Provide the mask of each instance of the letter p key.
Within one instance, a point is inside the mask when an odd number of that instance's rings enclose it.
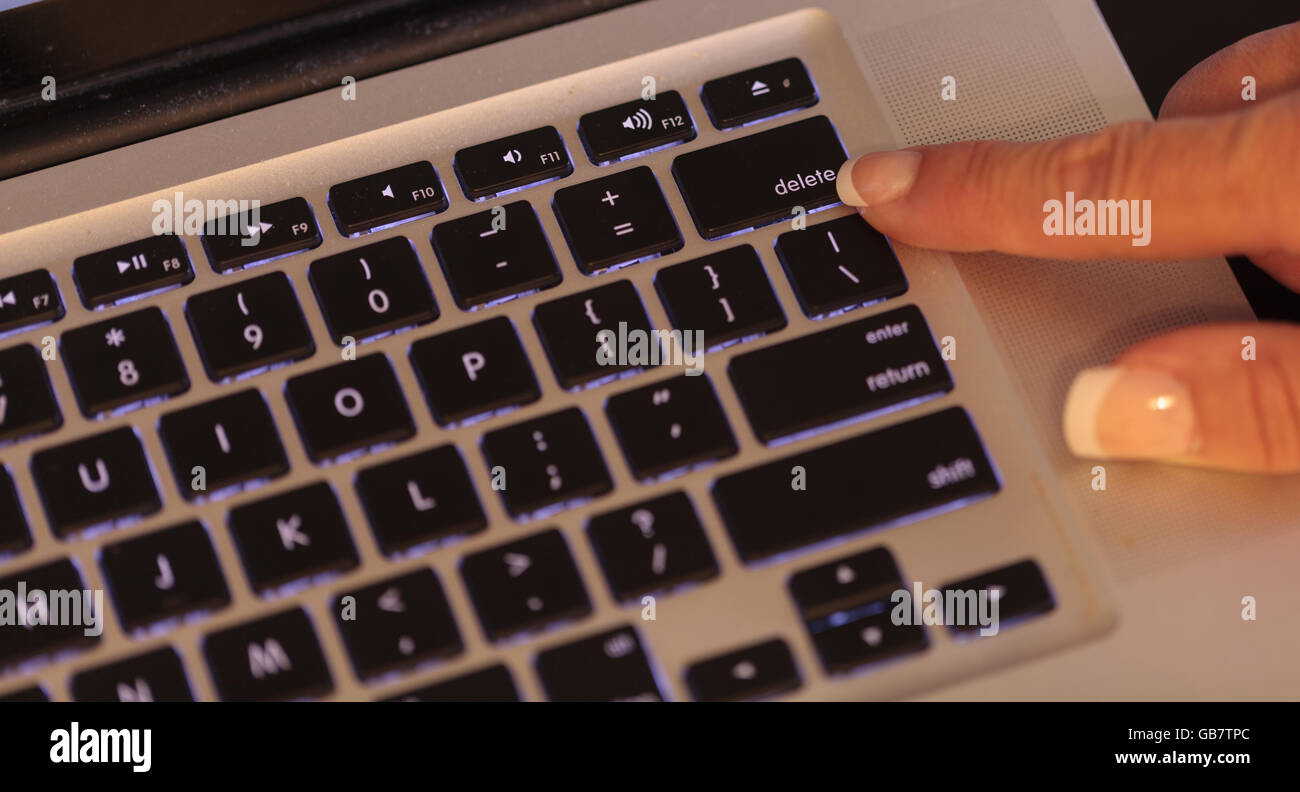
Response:
[[[462,355],[462,362],[469,380],[472,381],[477,381],[477,373],[483,369],[486,362],[485,357],[479,352],[473,350]]]

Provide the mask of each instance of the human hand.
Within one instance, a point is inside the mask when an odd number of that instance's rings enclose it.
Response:
[[[967,142],[863,155],[844,164],[837,181],[840,197],[883,234],[911,245],[953,251],[994,251],[1056,259],[1176,259],[1243,253],[1291,289],[1300,290],[1300,22],[1250,36],[1198,64],[1171,89],[1155,122],[1125,122],[1097,132],[1038,143]],[[1077,456],[1159,460],[1245,471],[1300,472],[1300,326],[1283,323],[1221,323],[1182,329],[1139,342],[1109,365],[1079,372],[1067,397],[1063,418],[1066,443]],[[1133,235],[1048,235],[1046,201],[1066,201],[1066,192],[1091,200],[1149,201],[1145,231],[1148,245]],[[1244,102],[1242,78],[1254,76],[1258,100]],[[1244,353],[1247,336],[1254,338],[1253,357]]]

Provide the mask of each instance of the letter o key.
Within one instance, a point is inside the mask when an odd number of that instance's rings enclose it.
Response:
[[[334,405],[339,414],[345,417],[350,418],[360,415],[364,409],[364,398],[355,388],[347,387],[336,392],[334,399]]]

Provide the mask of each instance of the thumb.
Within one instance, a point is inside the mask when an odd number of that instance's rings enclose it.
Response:
[[[1094,133],[1034,143],[978,141],[866,154],[844,164],[836,181],[840,197],[887,237],[916,246],[953,251],[995,250],[1040,258],[1185,258],[1254,251],[1300,251],[1300,226],[1292,215],[1300,197],[1300,137],[1300,92],[1293,92],[1237,113],[1154,122],[1127,122]],[[1128,224],[1129,235],[1064,234],[1062,226],[1048,229],[1049,202],[1084,210],[1072,201],[1111,202],[1109,226]],[[1077,225],[1067,209],[1061,220],[1073,232]],[[1092,227],[1099,232],[1103,214],[1099,206]]]
[[[1280,323],[1239,323],[1191,327],[1146,340],[1127,350],[1112,365],[1084,370],[1075,378],[1064,407],[1064,432],[1070,450],[1078,456],[1126,459],[1151,459],[1243,471],[1286,473],[1300,472],[1300,326]]]

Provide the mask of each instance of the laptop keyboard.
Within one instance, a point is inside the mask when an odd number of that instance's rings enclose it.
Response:
[[[763,636],[666,671],[698,700],[749,698],[795,692],[810,679],[926,652],[928,629],[895,626],[880,605],[904,580],[883,546],[810,568],[790,553],[996,495],[1002,484],[971,417],[956,405],[716,475],[709,471],[754,441],[768,448],[949,393],[956,386],[922,310],[904,301],[909,284],[887,241],[853,214],[782,232],[766,253],[740,236],[704,255],[674,256],[692,235],[715,241],[838,204],[833,176],[847,154],[801,59],[790,58],[693,85],[722,141],[700,146],[694,114],[677,90],[588,112],[572,137],[549,125],[456,150],[450,175],[424,160],[335,183],[324,207],[295,196],[205,226],[200,247],[213,275],[197,280],[184,237],[156,236],[80,256],[70,269],[82,306],[67,316],[56,283],[44,268],[0,280],[0,331],[11,333],[53,322],[60,364],[44,359],[36,337],[0,351],[0,439],[13,445],[0,472],[0,588],[81,589],[87,581],[71,558],[26,564],[34,530],[94,544],[108,610],[144,650],[90,667],[70,661],[97,642],[77,629],[0,627],[0,664],[15,678],[54,663],[76,668],[67,685],[75,699],[157,700],[194,698],[191,675],[206,673],[220,699],[291,699],[329,695],[347,673],[391,700],[517,699],[519,667],[489,661],[494,647],[530,646],[537,688],[553,699],[655,700],[672,696],[649,639],[634,623],[644,598],[727,584],[757,562],[789,565],[788,602],[822,668],[805,667],[786,638]],[[640,329],[666,360],[673,349],[646,312],[651,302],[711,352],[739,345],[724,369],[657,376],[645,361],[601,358],[611,341]],[[999,586],[1018,616],[1050,612],[1052,590],[1033,560],[998,571],[970,569],[975,588]],[[204,629],[245,583],[255,599],[281,603],[259,617]],[[406,675],[473,652],[477,668],[394,692]],[[325,480],[287,488],[277,482],[299,468],[347,468],[352,491]],[[580,626],[607,595],[629,607],[624,624],[595,631]],[[200,624],[202,672],[166,641],[181,624]],[[327,236],[363,237],[393,227],[397,234],[311,259]],[[678,145],[670,170],[610,164]],[[74,409],[105,428],[80,437],[60,435],[63,413]],[[472,444],[422,436],[423,410],[438,427],[471,431]],[[710,477],[710,499],[670,485],[694,471]],[[342,669],[321,648],[324,631],[338,636],[352,669]],[[548,518],[585,508],[580,534],[549,527]],[[324,589],[331,616],[313,619],[300,594]],[[189,290],[180,312],[147,303],[165,290]],[[365,349],[371,338],[404,337],[405,356]],[[571,149],[609,172],[577,181]],[[455,575],[421,566],[389,564],[452,555]],[[215,505],[220,519],[171,519],[187,507]],[[626,267],[655,269],[652,289],[620,276]],[[492,309],[527,301],[531,327]],[[194,380],[214,382],[219,398],[186,399]],[[186,333],[203,368],[189,371],[177,346]],[[63,367],[75,401],[53,387],[46,367]],[[40,503],[22,502],[13,477],[29,475]],[[492,207],[440,221],[436,214],[495,198]],[[445,313],[481,313],[481,320],[441,330]],[[799,313],[825,323],[792,335],[787,317]],[[600,388],[603,411],[564,401]],[[261,374],[289,366],[281,392],[259,382]],[[732,546],[724,550],[706,528],[715,511]],[[593,555],[604,580],[584,573],[573,551]],[[161,403],[157,422],[131,421],[136,410]],[[215,535],[233,549],[241,570],[218,557]],[[448,539],[485,536],[470,553],[447,545]],[[358,551],[357,535],[368,530],[381,557]],[[455,589],[473,606],[470,620],[450,604]],[[489,519],[487,499],[500,499],[507,524]],[[432,286],[439,278],[455,304],[439,306]],[[318,311],[328,334],[313,333],[304,311]],[[547,291],[570,280],[588,287],[553,297]],[[558,409],[508,416],[543,399]],[[560,236],[549,236],[539,217],[553,211]],[[355,497],[365,521],[350,520],[343,502]],[[556,179],[552,202],[528,191]],[[367,570],[363,586],[338,581],[358,568]],[[258,270],[227,285],[206,288],[257,264]],[[45,697],[40,688],[16,685],[14,696]],[[303,270],[310,292],[286,277]]]

